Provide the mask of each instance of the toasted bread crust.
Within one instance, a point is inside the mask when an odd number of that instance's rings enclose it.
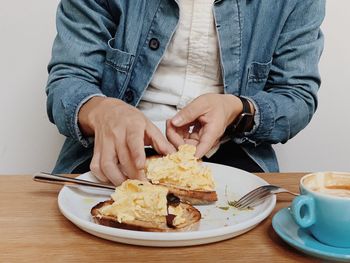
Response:
[[[193,205],[203,205],[210,204],[217,201],[218,200],[216,191],[193,190],[181,188],[177,186],[164,183],[159,183],[159,185],[162,185],[168,188],[169,192],[172,193],[180,198],[183,202],[187,202]],[[155,155],[153,156],[147,157],[147,159],[153,159],[159,158],[163,157],[159,155]],[[200,159],[198,162],[202,162]],[[152,184],[156,184],[154,183],[153,183],[150,181]]]
[[[201,218],[201,215],[199,211],[191,205],[183,203],[180,203],[184,210],[184,215],[186,219],[186,222],[180,225],[175,228],[168,227],[166,223],[162,224],[152,222],[148,222],[139,220],[127,221],[119,223],[115,217],[111,216],[107,216],[102,214],[100,209],[105,206],[113,204],[113,200],[106,200],[108,201],[101,202],[94,206],[91,210],[91,214],[93,219],[95,223],[106,226],[123,229],[140,231],[155,232],[172,232],[189,231],[197,229]]]
[[[193,205],[203,205],[212,203],[218,200],[216,191],[208,191],[192,190],[180,188],[172,185],[160,183],[159,185],[162,185],[168,188],[169,192],[172,193],[178,197],[184,202],[187,202]]]

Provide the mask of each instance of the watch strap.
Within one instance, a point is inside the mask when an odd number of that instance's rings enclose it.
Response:
[[[243,107],[242,111],[233,122],[227,128],[225,132],[225,134],[231,137],[241,137],[243,136],[245,132],[250,131],[247,129],[252,126],[253,118],[253,113],[250,106],[249,100],[243,97],[238,96],[242,103]]]
[[[248,99],[247,99],[243,97],[238,96],[238,97],[241,101],[243,105],[243,108],[242,113],[248,113],[252,114],[250,106]]]

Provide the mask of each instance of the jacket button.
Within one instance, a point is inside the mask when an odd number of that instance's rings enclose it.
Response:
[[[152,38],[149,42],[149,48],[153,50],[157,50],[159,48],[160,44],[158,39],[154,38]]]
[[[122,99],[128,103],[132,102],[134,99],[134,94],[132,90],[128,89],[125,93],[124,95],[124,99]]]

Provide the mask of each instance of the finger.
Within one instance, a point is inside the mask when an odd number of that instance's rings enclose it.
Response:
[[[192,132],[189,137],[188,139],[185,139],[185,143],[188,144],[196,146],[198,145],[200,140],[200,136],[198,132]]]
[[[191,145],[197,146],[199,142],[198,140],[194,139],[185,139],[185,143]]]
[[[142,170],[137,169],[134,162],[133,161],[127,145],[126,144],[126,140],[122,141],[118,141],[118,143],[116,147],[117,149],[117,158],[118,158],[123,171],[126,177],[131,179],[146,180],[146,178]]]
[[[171,120],[171,122],[174,126],[179,127],[189,123],[194,122],[197,118],[207,112],[207,105],[203,100],[201,97],[199,97],[193,101],[178,112]]]
[[[127,179],[124,175],[120,170],[117,165],[118,161],[113,143],[105,143],[103,146],[103,150],[101,154],[100,165],[100,167],[104,175],[115,185],[119,185],[124,181]]]
[[[100,168],[100,155],[96,154],[94,154],[92,159],[90,163],[90,168],[92,175],[93,175],[100,181],[106,183],[110,181],[104,174]]]
[[[91,172],[99,181],[107,183],[108,182],[109,182],[108,178],[104,175],[100,167],[100,163],[101,153],[99,136],[97,134],[95,137],[94,148],[94,150],[92,159],[90,163],[90,168]]]
[[[101,166],[104,173],[113,184],[117,186],[121,184],[128,178],[122,173],[117,164],[118,159],[113,159],[115,160],[110,160],[103,163],[102,164]]]
[[[217,140],[218,136],[217,132],[214,126],[207,125],[203,127],[201,131],[203,131],[201,135],[200,134],[199,144],[197,145],[196,154],[195,154],[197,158],[202,158],[214,145]]]
[[[165,155],[170,154],[176,152],[176,150],[174,146],[167,140],[161,132],[154,124],[151,123],[147,126],[146,131],[146,135],[151,142],[152,147],[160,154]]]
[[[144,168],[146,159],[144,147],[145,146],[144,139],[144,132],[145,134],[144,128],[140,128],[134,127],[136,128],[129,132],[128,131],[126,140],[132,160],[134,160],[134,163],[137,170],[145,169]]]
[[[220,139],[219,139],[215,140],[215,141],[213,145],[213,147],[215,147],[219,145],[220,143]]]
[[[185,144],[185,141],[183,135],[178,132],[176,127],[172,125],[171,121],[169,120],[167,120],[166,123],[166,134],[167,138],[169,141],[171,143],[177,148],[181,145]]]
[[[198,132],[192,132],[189,137],[189,139],[195,140],[199,141],[200,140],[200,136]]]

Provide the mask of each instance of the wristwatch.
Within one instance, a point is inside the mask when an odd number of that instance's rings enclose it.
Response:
[[[246,132],[250,131],[253,125],[252,125],[254,121],[254,115],[251,109],[248,99],[238,96],[238,97],[241,101],[243,105],[243,109],[241,113],[237,117],[226,129],[225,134],[231,137],[243,137],[245,132]]]

